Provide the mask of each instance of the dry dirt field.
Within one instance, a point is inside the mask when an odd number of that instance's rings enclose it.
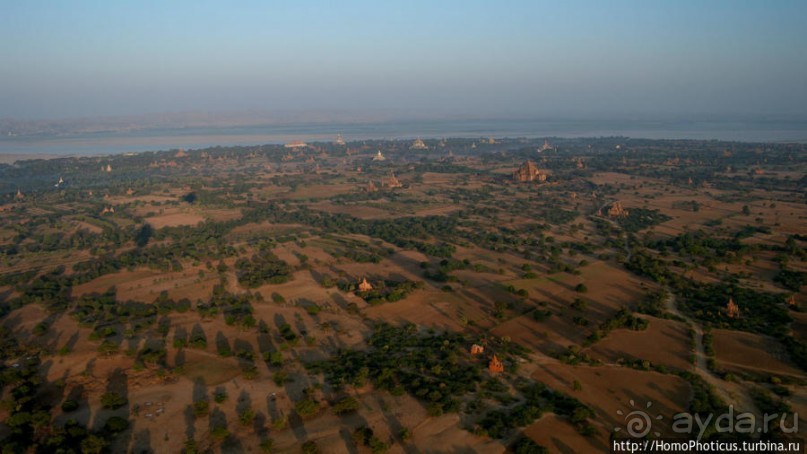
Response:
[[[655,415],[662,415],[668,422],[655,425],[662,434],[672,435],[672,427],[668,425],[671,417],[685,407],[691,393],[690,385],[684,380],[675,376],[616,367],[609,365],[596,367],[564,365],[556,362],[539,363],[531,376],[557,390],[568,393],[593,409],[596,416],[592,419],[598,433],[588,441],[599,448],[605,446],[612,429],[625,426],[625,419],[618,411],[626,415],[633,409],[647,409],[647,402],[651,403],[649,411]],[[580,384],[578,392],[573,389],[575,381]],[[540,426],[542,423],[540,419],[536,424]],[[631,407],[631,399],[635,403]]]
[[[0,171],[23,183],[34,174],[49,182],[63,174],[77,186],[25,188],[25,197],[0,193],[0,437],[13,452],[48,452],[43,443],[72,419],[108,442],[107,452],[302,452],[345,453],[504,453],[525,436],[554,453],[604,452],[633,409],[664,417],[653,428],[669,436],[671,416],[698,404],[715,413],[724,404],[759,413],[768,404],[807,413],[807,252],[804,149],[786,144],[753,145],[712,141],[665,141],[606,137],[573,139],[515,139],[426,139],[429,151],[410,150],[411,140],[371,140],[339,146],[324,142],[293,150],[274,145],[163,152],[18,164]],[[529,159],[548,177],[546,182],[514,181],[514,172]],[[728,318],[724,300],[742,293],[742,319]],[[542,417],[521,421],[522,405],[540,407]],[[108,425],[114,415],[130,424],[114,435]],[[537,397],[527,391],[537,381],[551,390]],[[394,189],[382,184],[393,172],[404,185]],[[89,432],[61,442],[77,449]],[[490,371],[493,355],[503,361],[503,372]],[[115,172],[98,174],[99,163],[111,162]],[[126,402],[111,409],[109,393],[115,393]],[[366,447],[356,429],[373,429]],[[362,292],[357,287],[364,277],[376,287]],[[607,213],[618,201],[627,212]],[[382,150],[387,160],[373,161],[376,150]],[[794,293],[797,308],[784,303]],[[473,343],[485,349],[471,354]]]
[[[171,214],[167,214],[145,218],[147,222],[157,229],[165,227],[173,227],[185,225],[189,225],[191,226],[196,225],[204,221],[204,217],[198,214],[188,213],[175,213]]]
[[[718,367],[730,372],[737,372],[753,374],[791,376],[800,378],[804,378],[805,374],[790,361],[784,348],[774,339],[766,336],[725,330],[713,330],[715,355]]]
[[[590,353],[593,358],[609,363],[615,362],[621,358],[646,360],[655,365],[662,365],[669,368],[679,370],[687,370],[692,366],[689,360],[691,337],[688,328],[684,323],[647,316],[643,317],[649,321],[649,327],[643,331],[633,331],[625,329],[615,330],[604,339],[589,349],[583,351]]]

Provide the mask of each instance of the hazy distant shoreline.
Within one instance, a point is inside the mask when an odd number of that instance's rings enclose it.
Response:
[[[443,138],[508,137],[540,138],[545,137],[566,137],[570,138],[616,136],[653,139],[721,140],[743,142],[786,142],[807,143],[807,122],[764,123],[735,121],[693,122],[561,121],[529,120],[463,120],[433,121],[425,120],[379,123],[283,125],[155,129],[127,132],[83,133],[50,137],[0,137],[0,160],[7,162],[13,156],[13,160],[65,156],[87,156],[164,150],[177,148],[192,149],[219,146],[245,146],[288,142],[292,140],[315,141],[332,141],[339,132],[347,141],[381,139]]]

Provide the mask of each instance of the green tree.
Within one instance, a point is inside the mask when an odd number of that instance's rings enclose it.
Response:
[[[100,454],[106,448],[107,444],[105,440],[95,435],[90,435],[82,441],[80,445],[82,454]]]
[[[128,403],[128,401],[126,398],[115,392],[106,392],[101,397],[101,403],[104,408],[109,409],[116,409],[122,407]]]
[[[105,422],[104,429],[112,433],[116,433],[125,431],[129,426],[129,422],[127,419],[117,416],[112,416]]]

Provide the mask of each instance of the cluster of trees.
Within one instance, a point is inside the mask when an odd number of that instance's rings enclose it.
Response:
[[[581,214],[577,211],[570,211],[555,207],[551,207],[551,208],[544,210],[541,216],[545,221],[555,225],[562,225],[567,224],[571,222],[577,218]]]
[[[293,270],[289,264],[279,258],[267,247],[260,247],[251,258],[240,258],[235,262],[237,281],[242,285],[249,288],[255,288],[265,284],[279,284],[287,282],[291,277]]]
[[[214,317],[220,313],[224,315],[225,322],[229,325],[237,325],[245,329],[255,327],[257,322],[253,315],[254,310],[250,302],[255,298],[254,295],[248,292],[240,294],[234,294],[227,291],[225,285],[221,284],[217,284],[213,289],[212,295],[207,302],[197,303],[197,310],[202,317]]]
[[[390,391],[394,395],[408,393],[424,401],[430,414],[439,415],[445,412],[457,412],[460,408],[460,397],[475,391],[477,385],[482,379],[479,365],[472,363],[465,351],[470,342],[462,335],[454,333],[433,333],[419,334],[415,326],[395,327],[385,323],[376,326],[368,342],[371,348],[367,351],[343,350],[327,361],[307,364],[308,369],[323,372],[328,382],[337,389],[346,386],[360,387],[370,380],[376,388]]]
[[[802,286],[807,285],[807,272],[784,269],[780,269],[774,277],[773,280],[786,288],[795,292],[799,292]]]
[[[196,244],[184,241],[178,243],[160,244],[128,250],[116,256],[110,253],[99,256],[87,261],[77,263],[73,267],[74,274],[73,279],[73,286],[89,281],[98,277],[125,269],[133,269],[138,266],[145,266],[165,272],[182,270],[181,260],[201,261],[208,259],[215,259],[235,255],[235,249],[226,250],[221,252],[207,249],[204,244]]]
[[[664,305],[667,298],[669,298],[669,292],[663,289],[647,293],[644,297],[638,304],[636,308],[636,312],[653,316],[659,318],[665,318],[666,314]]]
[[[682,280],[675,288],[676,294],[680,296],[680,308],[691,316],[715,327],[746,331],[775,336],[785,346],[792,360],[803,370],[807,370],[807,343],[789,334],[789,325],[793,321],[784,305],[784,295],[750,289],[722,283],[718,284],[709,284],[699,283],[689,280]],[[740,316],[736,318],[729,318],[725,311],[729,295],[740,308]]]
[[[671,217],[664,214],[657,210],[633,207],[635,208],[630,208],[628,216],[624,217],[618,219],[618,222],[623,229],[628,232],[637,232],[643,229],[666,222],[672,219]]]
[[[636,274],[649,277],[657,282],[668,285],[679,298],[680,310],[710,326],[773,335],[785,346],[792,360],[802,369],[807,370],[807,343],[789,334],[789,326],[792,320],[784,304],[786,295],[756,290],[739,286],[734,278],[722,283],[702,283],[685,277],[672,271],[663,257],[641,248],[635,248],[625,266]],[[760,230],[756,228],[743,228],[731,238],[711,238],[701,232],[682,234],[671,240],[651,242],[650,244],[662,250],[669,247],[679,252],[687,252],[705,257],[705,261],[713,261],[721,255],[731,258],[752,251],[751,247],[743,245],[739,239]],[[639,306],[638,311],[656,316],[664,315],[663,306],[664,292],[649,295]],[[803,276],[797,272],[791,273],[784,267],[776,276],[776,281],[792,290],[801,287]],[[730,318],[725,309],[730,297],[740,306],[740,317]],[[798,252],[799,247],[791,235],[784,249]]]
[[[587,338],[586,343],[590,345],[606,337],[609,333],[615,329],[623,328],[636,331],[640,331],[645,330],[650,323],[645,319],[634,316],[630,311],[625,308],[621,308],[614,316],[604,322],[593,332]]]
[[[672,207],[678,209],[686,210],[696,212],[700,211],[701,203],[694,200],[689,201],[679,201],[673,202]]]
[[[519,389],[525,400],[512,408],[490,411],[478,423],[479,428],[475,431],[484,433],[494,438],[500,439],[508,437],[515,428],[527,426],[541,417],[544,412],[551,412],[561,416],[565,416],[585,434],[591,434],[596,430],[588,423],[588,419],[594,416],[593,411],[575,398],[553,390],[539,382],[531,382],[520,385]]]
[[[389,391],[394,395],[408,393],[424,402],[430,415],[435,416],[448,412],[459,412],[462,398],[470,393],[484,392],[479,388],[483,381],[481,370],[487,366],[487,359],[475,360],[470,357],[467,348],[473,341],[467,336],[456,333],[437,333],[430,330],[420,334],[414,324],[396,328],[385,323],[374,326],[374,331],[368,341],[370,349],[366,351],[342,350],[327,361],[309,363],[305,366],[312,372],[323,372],[329,384],[338,390],[346,386],[361,387],[369,381],[377,388]],[[513,357],[526,355],[526,351],[517,344],[494,339],[489,341],[488,346],[496,351],[499,358],[511,364],[516,364]]]
[[[694,232],[687,232],[670,239],[653,241],[648,246],[663,253],[670,250],[680,255],[703,259],[703,265],[708,266],[721,262],[736,263],[741,261],[743,257],[755,251],[756,246],[743,244],[737,235],[730,238],[722,238],[701,230]]]
[[[22,295],[7,302],[9,308],[19,307],[26,304],[33,303],[42,303],[51,310],[63,310],[69,305],[71,298],[71,289],[74,284],[75,276],[70,276],[66,275],[64,266],[58,266],[52,270],[37,277],[30,281],[19,282],[16,288]]]
[[[516,454],[548,454],[549,450],[545,447],[538,444],[527,436],[522,436],[515,441],[510,447],[511,451]]]
[[[414,249],[426,254],[438,257],[450,257],[455,251],[455,246],[448,243],[434,243],[418,240],[428,240],[433,236],[439,238],[453,238],[458,221],[455,216],[402,217],[391,220],[365,220],[342,214],[333,214],[313,211],[303,206],[298,206],[294,209],[274,203],[262,205],[250,204],[253,208],[244,214],[244,219],[256,222],[267,220],[273,222],[302,224],[318,228],[330,233],[351,233],[365,235],[381,239],[404,249]]]
[[[370,428],[366,426],[356,428],[352,434],[352,439],[357,446],[364,446],[369,448],[373,454],[378,454],[386,452],[389,448],[389,445],[381,440],[378,436],[374,435],[374,431]]]
[[[787,311],[783,306],[784,299],[783,295],[740,287],[723,283],[703,283],[687,280],[685,285],[681,285],[676,288],[680,309],[695,318],[719,328],[726,328],[765,334],[779,335],[787,333],[789,324],[792,320]],[[735,318],[729,318],[726,312],[726,306],[730,296],[740,308],[740,316]]]
[[[638,275],[647,277],[661,284],[669,283],[673,284],[683,281],[683,277],[671,271],[668,266],[667,262],[657,255],[644,249],[636,249],[631,252],[630,258],[625,264],[626,268]]]
[[[89,294],[76,299],[73,305],[72,315],[84,326],[106,326],[119,325],[131,320],[136,321],[139,326],[150,326],[156,321],[157,309],[156,305],[132,301],[118,302],[116,298],[116,289],[112,287],[102,294]]]
[[[68,419],[62,426],[51,419],[51,405],[41,396],[46,385],[39,372],[40,362],[38,356],[31,356],[18,363],[16,367],[0,366],[0,389],[11,388],[8,394],[10,413],[4,422],[10,433],[3,439],[3,452],[53,452],[99,454],[104,451],[115,435],[128,427],[129,423],[125,418],[113,416],[107,420],[100,431],[93,431],[72,419]],[[66,412],[78,406],[68,405]]]
[[[159,314],[166,315],[173,311],[180,313],[184,313],[192,308],[192,304],[190,300],[186,298],[182,298],[178,302],[169,297],[167,291],[162,291],[159,296],[155,299],[154,304]]]
[[[366,291],[357,291],[356,295],[360,297],[370,304],[375,305],[387,302],[394,302],[399,301],[405,298],[412,292],[417,289],[423,288],[424,283],[420,281],[406,281],[400,282],[384,280],[382,281],[373,281],[374,289]]]
[[[380,241],[376,241],[375,245],[350,238],[342,237],[336,237],[326,234],[323,239],[335,241],[338,246],[325,248],[325,251],[336,258],[346,258],[352,261],[360,263],[378,263],[384,258],[394,253],[394,249],[380,246]]]

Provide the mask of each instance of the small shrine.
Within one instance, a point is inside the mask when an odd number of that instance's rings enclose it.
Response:
[[[503,363],[499,360],[497,356],[494,354],[489,363],[488,368],[490,372],[495,374],[498,373],[504,372],[504,367]]]
[[[739,307],[733,300],[733,298],[730,298],[727,304],[726,308],[726,312],[728,317],[734,319],[738,319],[740,316],[740,312]]]
[[[607,215],[610,217],[626,217],[629,215],[629,211],[622,206],[621,202],[618,201],[613,203],[611,207],[608,210]]]
[[[531,182],[535,181],[542,182],[546,181],[547,175],[541,172],[537,166],[532,161],[526,161],[515,171],[513,173],[513,180],[516,182]]]
[[[367,282],[366,278],[362,278],[362,280],[358,285],[358,289],[360,292],[364,292],[369,291],[373,289],[373,286],[369,283]]]
[[[391,173],[390,177],[386,180],[385,186],[389,188],[399,188],[403,186],[401,182],[395,177],[394,173]]]

